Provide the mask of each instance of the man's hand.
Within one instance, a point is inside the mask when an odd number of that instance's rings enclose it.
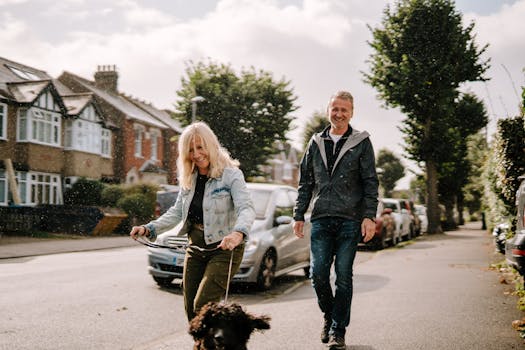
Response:
[[[304,231],[303,233],[304,225],[304,221],[295,221],[293,226],[294,234],[299,238],[303,238],[304,236]]]
[[[365,218],[362,222],[361,229],[364,243],[365,242],[367,242],[371,240],[374,236],[376,228],[376,223],[372,220],[369,218]]]

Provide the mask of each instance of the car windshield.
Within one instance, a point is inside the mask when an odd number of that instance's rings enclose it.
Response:
[[[252,189],[251,192],[252,199],[255,209],[256,215],[256,219],[264,219],[266,212],[271,193],[272,192],[264,190],[256,189]]]
[[[397,212],[397,207],[395,203],[389,202],[384,202],[384,207],[387,208],[392,209],[393,212]]]

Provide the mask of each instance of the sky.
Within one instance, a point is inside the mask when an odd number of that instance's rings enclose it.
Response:
[[[387,149],[397,154],[410,169],[417,171],[418,166],[404,159],[403,136],[399,129],[405,116],[397,109],[385,109],[375,90],[363,81],[363,72],[369,72],[368,60],[372,52],[368,42],[372,39],[369,27],[379,27],[385,6],[395,0],[112,0],[0,0],[0,56],[45,71],[56,78],[65,70],[91,80],[99,65],[116,65],[119,75],[119,90],[151,103],[159,108],[173,109],[188,62],[211,61],[228,64],[238,71],[251,66],[271,72],[276,80],[284,79],[290,82],[300,108],[293,113],[295,129],[288,135],[293,144],[300,148],[302,127],[315,111],[324,111],[330,96],[337,90],[349,90],[354,96],[353,128],[370,132],[375,150]],[[491,58],[491,67],[487,74],[489,81],[464,84],[460,89],[474,93],[484,102],[490,118],[488,134],[493,134],[498,119],[519,114],[520,91],[525,84],[525,41],[525,0],[456,0],[456,8],[463,16],[464,25],[474,22],[477,47],[489,45],[483,59]],[[408,185],[408,176],[397,185],[405,189]]]

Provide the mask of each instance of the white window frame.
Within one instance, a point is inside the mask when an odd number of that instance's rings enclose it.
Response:
[[[144,127],[140,125],[136,125],[135,127],[134,125],[134,155],[141,158],[143,157],[142,150],[143,136],[145,129]]]
[[[8,202],[8,194],[9,192],[7,175],[6,171],[2,170],[0,170],[0,205],[5,206],[7,206]]]
[[[63,200],[60,175],[56,174],[35,172],[28,172],[27,188],[30,190],[27,193],[27,203],[32,205],[43,204],[63,204]]]
[[[101,148],[100,152],[103,157],[111,158],[111,152],[112,148],[111,145],[112,135],[110,130],[102,127],[101,132]]]
[[[150,130],[151,150],[151,154],[150,159],[155,161],[159,159],[158,154],[159,146],[158,148],[159,143],[160,133],[158,130]]]
[[[32,107],[28,109],[22,108],[18,110],[17,127],[17,141],[24,141],[59,147],[61,146],[61,117],[60,113],[54,112],[36,107]]]
[[[8,117],[7,108],[7,104],[3,103],[0,103],[0,139],[7,140],[7,121]]]

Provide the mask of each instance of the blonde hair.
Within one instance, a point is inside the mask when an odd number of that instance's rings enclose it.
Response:
[[[179,156],[177,162],[179,177],[179,183],[182,189],[190,189],[192,184],[192,175],[195,170],[195,165],[190,156],[190,150],[197,137],[199,138],[205,151],[207,152],[209,161],[209,168],[208,177],[216,178],[222,175],[224,168],[229,167],[233,167],[238,168],[239,162],[231,157],[229,153],[225,148],[221,146],[216,135],[206,123],[202,122],[195,122],[186,127],[183,131],[179,139],[178,146],[178,150]]]

